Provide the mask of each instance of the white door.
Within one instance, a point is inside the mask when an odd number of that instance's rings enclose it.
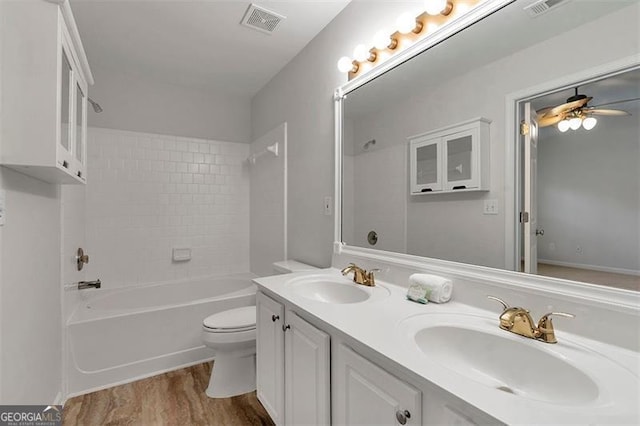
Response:
[[[287,311],[286,315],[285,350],[285,378],[286,388],[285,395],[286,425],[330,425],[330,336],[313,326],[291,311]]]
[[[258,292],[256,302],[257,315],[256,324],[257,329],[256,338],[257,359],[256,374],[257,396],[276,425],[284,425],[284,335],[283,331],[284,317],[284,310],[283,306],[260,292]]]
[[[524,114],[525,129],[524,142],[524,212],[523,216],[524,228],[524,272],[535,274],[537,273],[537,168],[537,155],[538,127],[535,110],[533,110],[530,103],[526,103]]]
[[[421,410],[421,392],[409,384],[402,381],[364,358],[345,345],[340,344],[335,352],[334,365],[334,373],[332,385],[333,393],[333,423],[337,425],[422,425]]]

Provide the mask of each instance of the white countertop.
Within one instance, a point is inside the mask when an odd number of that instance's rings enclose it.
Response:
[[[512,424],[640,424],[640,356],[636,352],[563,332],[561,325],[556,327],[557,344],[548,344],[519,336],[499,329],[498,317],[502,310],[498,305],[493,313],[453,301],[445,304],[430,303],[423,305],[406,300],[406,288],[379,281],[377,285],[388,290],[388,296],[374,297],[363,303],[339,304],[325,303],[301,297],[293,291],[289,281],[295,278],[316,276],[320,279],[324,277],[341,278],[340,270],[332,268],[323,270],[259,278],[254,280],[261,290],[279,297],[364,345],[374,350],[414,375],[438,386],[502,422]],[[431,314],[470,315],[479,317],[479,321],[495,318],[495,329],[512,339],[521,339],[523,344],[532,345],[537,349],[542,345],[556,356],[572,362],[592,379],[603,390],[595,400],[585,404],[567,405],[534,400],[493,389],[441,366],[430,363],[400,324],[420,314]],[[605,362],[615,362],[625,374],[626,380],[617,382],[604,370]],[[523,365],[523,368],[536,368],[536,365]],[[544,381],[544,372],[540,371],[539,379]]]

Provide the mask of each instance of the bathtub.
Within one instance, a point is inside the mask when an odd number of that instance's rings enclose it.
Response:
[[[67,393],[69,397],[140,379],[171,370],[211,360],[213,353],[201,343],[201,324],[205,317],[224,310],[255,304],[256,287],[250,280],[256,276],[249,274],[238,274],[229,276],[133,287],[129,289],[93,290],[82,293],[84,299],[76,308],[67,322],[67,366],[68,372]]]

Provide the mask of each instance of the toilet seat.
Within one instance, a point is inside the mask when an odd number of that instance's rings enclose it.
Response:
[[[234,333],[255,330],[256,326],[256,305],[252,306],[237,308],[228,310],[214,314],[204,319],[203,324],[205,331],[213,333]]]

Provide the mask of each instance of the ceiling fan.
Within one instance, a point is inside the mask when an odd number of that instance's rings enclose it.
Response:
[[[632,115],[626,111],[617,109],[605,109],[601,107],[637,100],[638,99],[630,99],[606,103],[596,106],[589,106],[588,103],[594,98],[578,93],[578,87],[575,87],[575,94],[567,99],[566,103],[555,106],[546,107],[536,111],[538,123],[539,127],[545,127],[557,124],[560,131],[565,132],[570,129],[576,130],[581,126],[590,131],[597,123],[597,119],[593,116],[621,116]]]

